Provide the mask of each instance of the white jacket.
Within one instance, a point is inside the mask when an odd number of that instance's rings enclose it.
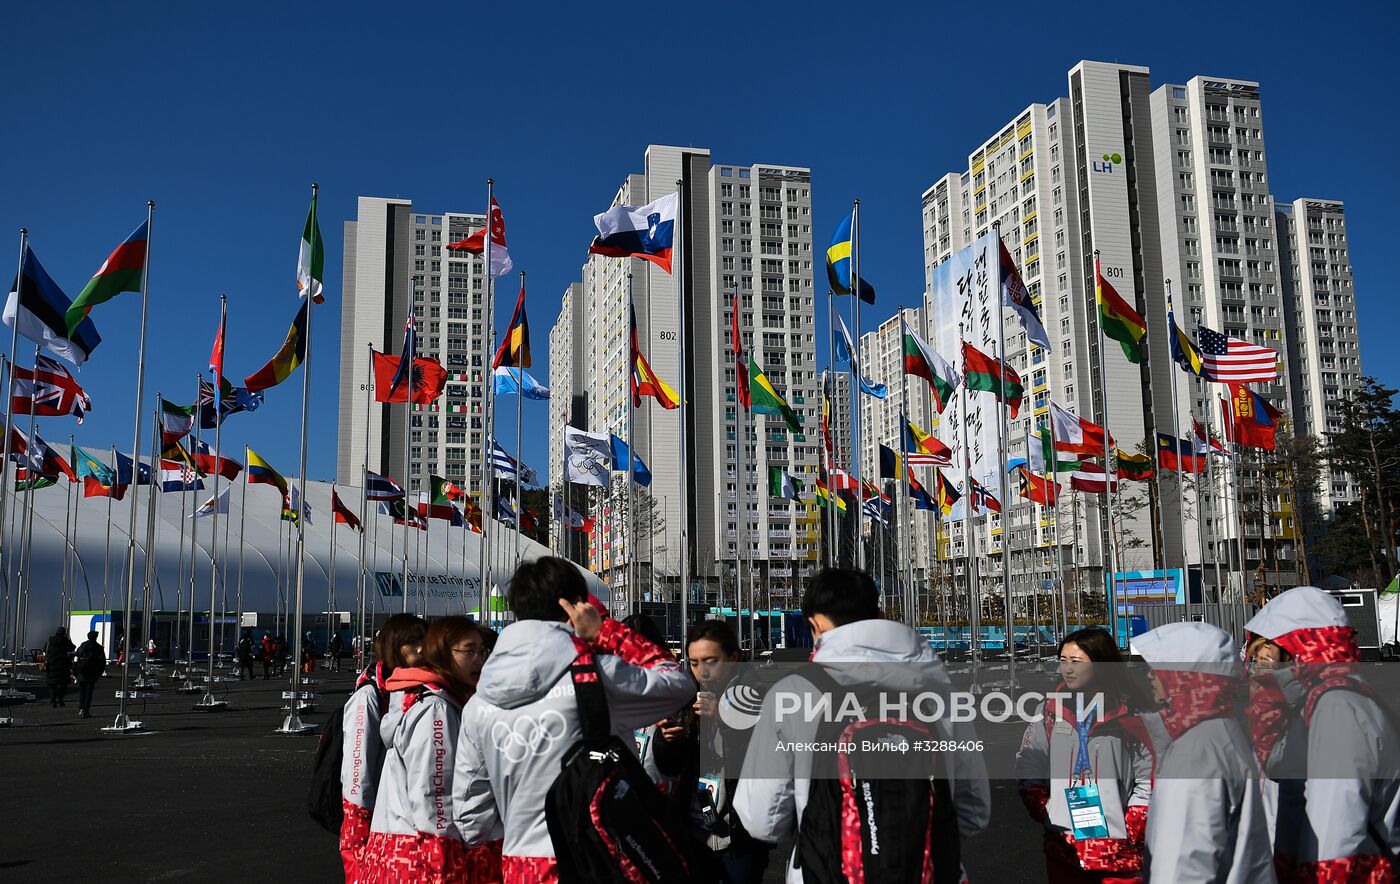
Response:
[[[343,754],[341,769],[342,798],[345,803],[369,810],[374,804],[380,771],[383,763],[384,751],[379,731],[383,711],[381,699],[382,683],[380,664],[376,664],[363,673],[356,688],[349,697],[342,710]]]
[[[452,806],[458,831],[469,846],[504,836],[504,857],[554,857],[545,816],[546,794],[561,770],[562,757],[581,737],[572,681],[568,671],[577,654],[572,629],[564,622],[527,620],[505,627],[482,672],[477,692],[464,708],[453,782]],[[593,647],[597,668],[609,702],[613,732],[629,746],[635,745],[633,729],[652,724],[691,701],[695,691],[693,680],[672,656],[612,619],[606,619]]]
[[[445,691],[428,689],[405,711],[402,706],[408,692],[396,691],[390,701],[399,705],[399,714],[383,716],[380,733],[386,751],[376,795],[371,826],[371,833],[457,839],[452,810],[452,784],[461,706]]]

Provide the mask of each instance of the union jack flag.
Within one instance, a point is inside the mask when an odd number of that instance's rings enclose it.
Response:
[[[57,416],[74,415],[80,425],[86,412],[92,409],[91,401],[65,366],[56,360],[40,354],[32,371],[17,365],[13,367],[15,385],[12,400],[12,414],[32,414],[36,416]]]

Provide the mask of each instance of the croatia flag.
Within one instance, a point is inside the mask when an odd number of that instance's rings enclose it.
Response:
[[[599,234],[590,246],[589,253],[621,258],[634,257],[653,262],[669,274],[672,270],[672,252],[675,225],[679,208],[679,193],[671,193],[643,207],[615,206],[593,217]]]

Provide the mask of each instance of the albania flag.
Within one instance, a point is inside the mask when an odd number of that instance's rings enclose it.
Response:
[[[433,358],[419,357],[414,359],[412,368],[411,391],[401,384],[391,397],[387,395],[391,387],[400,362],[400,357],[382,353],[374,351],[375,401],[380,402],[410,402],[422,405],[430,404],[442,394],[447,380],[447,370]]]

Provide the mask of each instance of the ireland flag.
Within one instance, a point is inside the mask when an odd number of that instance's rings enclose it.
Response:
[[[314,193],[299,247],[297,271],[297,285],[303,299],[309,293],[314,303],[324,303],[323,285],[324,271],[324,246],[317,218],[317,203]]]

